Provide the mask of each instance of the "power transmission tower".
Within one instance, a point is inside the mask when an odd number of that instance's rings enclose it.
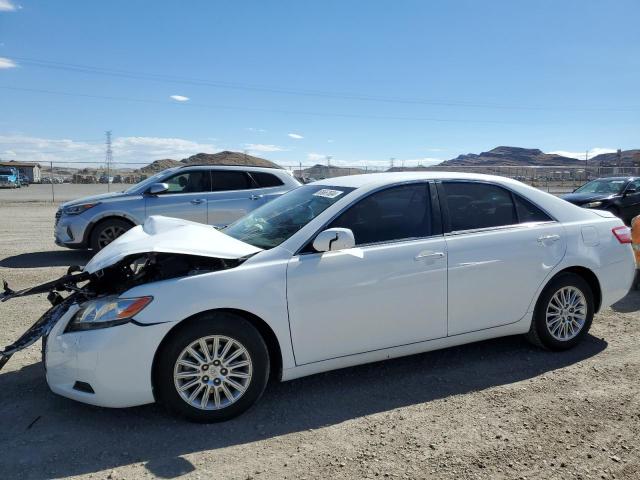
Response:
[[[112,153],[112,131],[106,131],[106,148],[105,159],[107,174],[107,186],[109,192],[110,190],[110,175],[111,171]]]
[[[394,167],[395,157],[391,157],[390,160],[390,168],[393,169]]]
[[[327,168],[330,168],[330,163],[333,157],[331,156],[326,156],[327,164]]]

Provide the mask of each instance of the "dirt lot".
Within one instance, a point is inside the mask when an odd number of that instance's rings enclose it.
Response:
[[[0,374],[0,478],[198,478],[232,479],[311,478],[640,478],[640,348],[640,294],[634,293],[596,317],[590,337],[576,349],[561,354],[536,350],[517,336],[319,375],[269,387],[260,404],[238,419],[219,425],[194,425],[170,418],[157,405],[114,411],[83,405],[54,395],[48,391],[40,362],[39,344],[15,355]],[[87,262],[88,254],[55,248],[52,238],[53,206],[40,203],[0,202],[2,229],[0,236],[0,276],[7,278],[14,287],[24,287],[62,275],[67,265]],[[11,342],[47,308],[46,299],[33,297],[0,304],[0,346]]]

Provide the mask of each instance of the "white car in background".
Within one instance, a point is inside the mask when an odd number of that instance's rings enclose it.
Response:
[[[509,335],[524,334],[535,344],[551,350],[564,350],[579,343],[589,330],[595,312],[622,298],[631,286],[635,270],[629,229],[609,212],[586,210],[519,182],[502,177],[437,172],[372,174],[328,179],[300,187],[268,203],[220,232],[206,225],[154,216],[104,248],[81,271],[27,292],[6,291],[8,297],[65,287],[72,292],[67,298],[53,298],[54,307],[41,320],[39,327],[4,352],[5,359],[41,334],[45,336],[44,357],[48,384],[54,392],[82,402],[109,407],[126,407],[160,401],[172,411],[195,421],[221,421],[238,415],[259,400],[270,376],[283,381],[334,369]]]

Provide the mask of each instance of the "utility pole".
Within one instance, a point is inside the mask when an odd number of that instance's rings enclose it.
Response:
[[[54,161],[50,160],[50,168],[51,176],[50,174],[51,185],[52,199],[52,203],[55,203],[54,183],[53,168],[53,162]]]
[[[586,150],[585,153],[585,182],[589,181],[588,180],[588,150]]]
[[[111,171],[112,153],[112,141],[111,137],[112,133],[110,130],[105,132],[106,136],[106,149],[105,158],[107,173],[107,185],[108,193],[110,190],[110,175]]]
[[[329,155],[326,156],[327,164],[327,168],[329,169],[330,167],[330,163],[333,157]]]
[[[391,157],[390,160],[390,168],[393,169],[394,167],[395,157]]]

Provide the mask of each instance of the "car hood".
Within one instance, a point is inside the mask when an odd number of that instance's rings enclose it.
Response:
[[[598,193],[572,193],[561,196],[563,199],[575,204],[580,204],[594,201],[598,201],[608,199],[615,197],[615,195]]]
[[[107,193],[89,196],[84,197],[70,201],[64,203],[60,205],[60,209],[68,206],[83,204],[87,203],[91,203],[114,199],[127,196],[129,196],[123,192],[111,192]]]
[[[211,226],[179,219],[159,216],[150,216],[143,225],[134,227],[97,253],[84,268],[84,272],[93,273],[111,265],[130,255],[146,253],[171,253],[202,256],[224,259],[236,259],[248,256],[263,250],[233,238],[217,230]]]

